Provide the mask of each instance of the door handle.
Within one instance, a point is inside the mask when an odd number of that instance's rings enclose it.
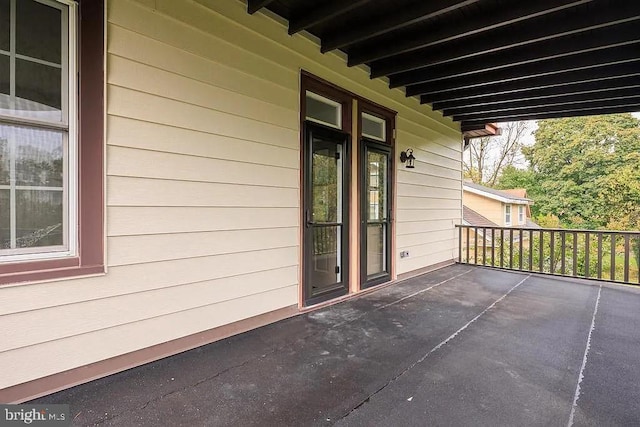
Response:
[[[311,214],[310,210],[307,209],[306,212],[306,225],[307,227],[311,227],[313,224],[312,217],[311,219]]]

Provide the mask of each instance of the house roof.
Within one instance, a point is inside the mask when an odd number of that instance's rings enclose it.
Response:
[[[497,200],[505,203],[522,204],[529,204],[533,201],[525,197],[521,197],[519,194],[522,189],[515,189],[519,192],[517,195],[507,190],[499,190],[491,188],[478,184],[470,182],[463,182],[463,190],[476,194]]]
[[[477,212],[463,205],[463,220],[469,225],[481,227],[498,227],[498,225]]]
[[[265,8],[287,20],[289,35],[305,30],[320,39],[322,53],[339,50],[347,54],[349,66],[367,65],[372,78],[387,77],[391,88],[403,87],[407,96],[418,96],[422,104],[427,104],[460,122],[463,132],[486,129],[487,123],[640,111],[640,60],[639,49],[640,2],[627,0],[554,0],[532,1],[470,0],[353,0],[349,1],[285,0],[248,0],[249,14]]]
[[[471,226],[480,227],[499,227],[499,225],[493,222],[482,215],[466,206],[463,205],[463,219],[464,223]],[[526,224],[522,226],[522,228],[541,229],[541,227],[529,218],[526,219]],[[492,230],[486,230],[486,234],[487,238],[491,238],[492,234]]]
[[[543,227],[540,227],[537,223],[533,222],[530,218],[527,218],[526,223],[526,228],[540,229]]]
[[[499,190],[510,194],[513,196],[520,198],[527,198],[527,193],[526,189],[522,188],[519,188],[515,189],[509,189]]]

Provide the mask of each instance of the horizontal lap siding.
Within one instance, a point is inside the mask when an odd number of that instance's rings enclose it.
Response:
[[[59,338],[45,333],[52,330],[48,326],[43,333],[46,337],[53,336],[56,340],[40,342],[35,348],[31,346],[23,347],[8,352],[16,362],[16,368],[3,373],[3,384],[9,385],[37,377],[45,372],[57,372],[67,366],[82,366],[100,360],[143,348],[202,331],[202,321],[206,319],[207,327],[216,327],[275,310],[282,306],[282,300],[297,299],[297,285],[282,288],[203,306],[198,306],[169,314],[120,325],[112,325],[106,328],[87,333]],[[78,319],[74,318],[70,324],[78,323]],[[37,376],[33,376],[32,372],[36,372]]]
[[[402,273],[454,258],[456,241],[452,225],[460,218],[460,134],[457,125],[379,80],[371,80],[363,67],[348,68],[340,53],[321,54],[315,41],[304,35],[288,36],[285,27],[262,13],[248,16],[245,3],[235,0],[107,0],[107,135],[106,222],[108,274],[101,276],[1,288],[0,321],[0,388],[70,369],[298,303],[299,245],[299,78],[301,68],[397,112],[397,152],[412,147],[417,159],[414,171],[397,166],[397,273]],[[398,259],[398,251],[410,250],[410,258]]]
[[[458,250],[455,224],[461,223],[461,155],[459,138],[447,138],[417,124],[398,119],[398,127],[397,152],[412,148],[416,159],[414,169],[406,169],[403,164],[398,163],[397,182],[397,190],[396,257],[400,251],[407,251],[409,256],[398,260],[398,274],[404,273],[438,263],[456,259]]]
[[[469,208],[479,213],[486,218],[498,225],[504,225],[504,206],[502,202],[469,192],[464,192],[464,204]],[[517,207],[512,209],[512,221],[515,213],[517,216]]]

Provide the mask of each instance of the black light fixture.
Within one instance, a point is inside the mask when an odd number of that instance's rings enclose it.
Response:
[[[410,148],[400,153],[400,160],[402,163],[406,163],[406,168],[414,168],[414,162],[415,158],[413,154],[413,150]]]

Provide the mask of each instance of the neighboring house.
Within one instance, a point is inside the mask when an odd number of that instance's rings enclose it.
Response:
[[[475,257],[475,248],[477,244],[479,255],[495,245],[499,245],[500,238],[511,239],[515,242],[520,241],[520,233],[512,233],[505,231],[494,230],[494,227],[535,228],[541,228],[531,220],[531,213],[530,206],[533,202],[527,196],[525,189],[497,190],[470,182],[463,182],[463,224],[478,227],[477,243],[476,240],[475,228],[469,228],[462,235],[462,249],[465,257],[469,247],[469,256]],[[529,232],[522,232],[523,242],[529,240]]]
[[[492,227],[498,227],[498,224],[491,221],[479,213],[471,209],[465,205],[463,205],[463,224],[483,228],[479,230],[478,234],[479,240],[484,236],[486,246],[490,246],[494,244],[492,238],[493,234]],[[473,239],[475,235],[475,231],[473,229],[469,229],[469,233],[470,239]],[[466,236],[463,235],[464,239],[466,244]]]
[[[464,220],[468,225],[531,228],[539,228],[539,226],[531,220],[531,211],[530,207],[533,201],[527,197],[526,189],[498,190],[470,182],[463,182],[463,191]]]
[[[458,254],[456,224],[461,223],[461,125],[371,75],[362,67],[348,68],[344,54],[321,54],[318,40],[305,34],[288,36],[286,22],[270,13],[248,14],[245,1],[111,0],[48,0],[7,0],[0,3],[0,63],[0,361],[0,402],[21,401],[139,365],[300,313],[321,302],[334,302],[368,288],[453,263]],[[400,161],[401,153],[410,155],[410,168]]]

